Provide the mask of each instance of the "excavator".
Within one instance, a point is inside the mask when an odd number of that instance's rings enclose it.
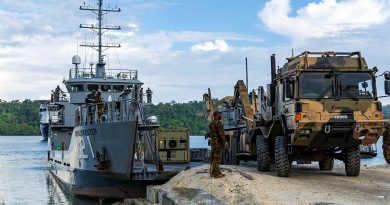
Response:
[[[256,138],[251,136],[257,136],[253,133],[256,129],[256,114],[258,107],[258,98],[256,93],[253,89],[249,94],[247,88],[242,80],[239,80],[234,87],[234,96],[227,96],[213,104],[210,87],[207,92],[202,96],[206,106],[207,117],[211,122],[212,118],[212,113],[219,110],[222,114],[222,122],[224,127],[226,139],[228,146],[225,147],[229,153],[230,158],[223,161],[233,164],[238,165],[241,159],[247,160],[256,158],[256,144],[255,142]]]

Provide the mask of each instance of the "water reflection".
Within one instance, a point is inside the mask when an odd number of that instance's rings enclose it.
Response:
[[[74,197],[64,192],[52,175],[49,174],[46,163],[47,155],[47,142],[41,141],[41,136],[0,136],[0,205],[19,204],[87,204],[99,204],[97,200],[93,200]],[[382,137],[377,144],[378,156],[373,159],[362,159],[362,165],[372,166],[386,163],[383,157],[382,150]],[[207,147],[207,141],[205,141],[203,136],[191,136],[191,147]],[[104,201],[104,204],[111,204],[113,201]]]
[[[41,136],[0,136],[0,205],[19,204],[89,204],[98,204],[96,200],[81,199],[73,197],[71,195],[64,193],[54,178],[48,172],[46,163],[47,153],[47,141],[41,141]]]
[[[55,179],[51,174],[47,174],[46,179],[46,189],[48,193],[48,198],[47,204],[50,205],[54,205],[61,204],[68,205],[87,204],[85,205],[91,204],[91,205],[95,204],[99,204],[96,200],[77,198],[76,198],[65,192],[64,191],[59,185]]]

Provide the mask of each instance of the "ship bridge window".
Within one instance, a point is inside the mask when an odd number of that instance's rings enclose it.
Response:
[[[128,85],[127,84],[126,89],[131,89],[135,86],[132,84]]]
[[[114,92],[120,92],[124,90],[124,85],[113,85],[112,88]]]
[[[111,89],[111,85],[106,84],[102,84],[101,86],[101,90],[104,91],[110,91]]]
[[[93,90],[97,91],[99,89],[99,85],[97,84],[88,84],[87,87],[88,91],[93,91]]]
[[[84,91],[84,89],[83,84],[78,84],[74,85],[72,85],[71,84],[70,89],[71,87],[70,92],[77,92]]]

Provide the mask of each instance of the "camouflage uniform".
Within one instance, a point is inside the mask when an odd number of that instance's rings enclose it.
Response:
[[[213,177],[215,177],[222,174],[219,167],[221,162],[222,157],[222,153],[221,148],[224,146],[225,142],[225,134],[223,128],[222,122],[217,120],[213,120],[210,124],[209,126],[209,130],[211,139],[211,157],[210,155],[211,160],[210,175]]]
[[[104,106],[102,102],[102,98],[100,92],[98,92],[95,97],[95,102],[97,105],[97,112],[99,120],[103,113]]]
[[[385,130],[383,133],[383,144],[382,146],[383,150],[383,154],[385,159],[388,164],[390,164],[390,125],[386,123]]]

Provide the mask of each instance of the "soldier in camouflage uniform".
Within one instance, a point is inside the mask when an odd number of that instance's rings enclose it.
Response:
[[[383,144],[382,146],[383,150],[383,154],[385,159],[388,164],[390,164],[390,124],[386,123],[385,127],[385,131],[383,133]]]
[[[225,134],[223,128],[223,126],[221,120],[221,113],[217,111],[216,110],[213,114],[214,119],[213,120],[210,124],[209,126],[209,130],[211,139],[211,162],[210,173],[211,177],[220,178],[226,176],[220,172],[220,165],[222,157],[222,153],[221,149],[225,144]]]

